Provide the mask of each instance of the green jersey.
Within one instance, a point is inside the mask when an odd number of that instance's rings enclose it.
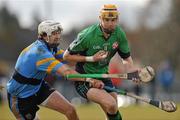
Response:
[[[125,33],[123,31],[120,27],[121,26],[117,26],[114,31],[107,39],[105,38],[104,37],[103,32],[102,32],[99,24],[95,24],[85,29],[79,33],[77,37],[70,45],[68,49],[68,50],[70,53],[71,54],[78,54],[86,56],[92,56],[96,53],[101,50],[107,51],[108,52],[108,56],[104,59],[100,61],[96,62],[93,62],[77,63],[76,68],[77,71],[81,73],[99,73],[99,74],[108,72],[108,66],[111,59],[115,54],[117,52],[119,53],[122,58],[126,58],[130,56],[130,51]]]

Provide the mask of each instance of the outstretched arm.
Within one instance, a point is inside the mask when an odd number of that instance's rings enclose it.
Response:
[[[127,57],[129,58],[123,59],[123,62],[122,60],[125,70],[125,72],[131,72],[136,71],[140,72],[141,70],[141,68],[139,68],[133,64],[133,61],[131,56]],[[133,82],[138,83],[142,82],[141,81],[140,79],[134,78],[133,77]]]
[[[124,66],[126,72],[136,71],[135,70],[135,66],[134,68],[132,57],[130,55],[128,58],[124,59],[122,59],[122,62]],[[136,68],[136,70],[137,70],[137,69]]]
[[[91,87],[99,88],[103,88],[104,85],[102,81],[90,78],[71,78],[68,80],[77,81],[81,81],[88,82],[93,86]],[[57,74],[61,75],[66,77],[67,75],[72,74],[80,74],[78,73],[74,70],[70,68],[66,65],[62,65],[57,71]]]

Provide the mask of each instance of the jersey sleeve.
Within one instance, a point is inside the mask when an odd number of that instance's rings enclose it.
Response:
[[[129,57],[130,55],[130,50],[127,38],[125,33],[121,28],[118,34],[119,34],[119,36],[120,40],[118,52],[120,56],[124,59]]]
[[[77,37],[70,45],[68,49],[68,51],[71,53],[69,54],[73,53],[76,53],[81,52],[87,50],[87,41],[86,43],[87,39],[86,35],[82,32],[80,33],[79,33]]]
[[[64,60],[63,59],[64,50],[62,49],[60,49],[58,48],[57,52],[54,56],[56,59],[62,63],[67,64],[68,62]]]
[[[64,64],[62,63],[55,58],[51,52],[44,48],[38,48],[38,51],[36,65],[37,69],[41,71],[46,71],[44,72],[55,74],[58,69],[59,68]]]

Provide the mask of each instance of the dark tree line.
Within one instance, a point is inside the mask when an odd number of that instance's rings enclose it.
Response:
[[[148,30],[148,29],[143,27],[143,25],[139,30],[132,33],[126,31],[128,37],[130,41],[133,56],[138,58],[139,59],[145,63],[143,64],[152,64],[155,68],[162,60],[167,59],[171,60],[175,68],[175,69],[179,71],[180,65],[179,66],[180,57],[179,53],[180,49],[179,45],[180,33],[179,35],[180,29],[180,1],[178,0],[173,0],[173,9],[169,20],[157,29],[153,30]],[[34,26],[31,27],[33,28],[26,29],[21,27],[19,23],[18,19],[16,15],[10,13],[6,7],[2,7],[1,9],[0,7],[0,61],[8,61],[14,63],[19,53],[24,47],[28,45],[32,42],[37,38],[37,31],[36,29],[37,25],[41,20],[38,16],[36,12],[33,17],[34,22]],[[68,33],[63,35],[63,39],[60,46],[65,49],[69,44],[75,37],[76,35],[82,28],[73,28],[71,32]],[[149,4],[145,11],[148,11],[148,6],[150,9],[151,5],[152,4]],[[145,12],[141,14],[148,14]],[[84,26],[86,26],[90,23],[86,23],[86,25]]]

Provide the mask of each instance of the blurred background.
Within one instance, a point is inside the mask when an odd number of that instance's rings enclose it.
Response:
[[[156,71],[156,77],[152,82],[140,85],[137,86],[130,81],[126,81],[118,79],[114,79],[112,80],[115,86],[135,93],[139,95],[154,99],[167,100],[174,100],[179,106],[180,100],[180,54],[180,8],[180,0],[81,0],[20,0],[0,0],[0,85],[6,86],[6,83],[13,72],[14,66],[17,58],[22,49],[32,43],[37,39],[37,25],[43,20],[48,19],[52,19],[60,21],[63,27],[63,38],[60,45],[61,48],[66,49],[70,43],[74,40],[78,32],[79,32],[86,27],[99,21],[98,17],[100,8],[104,4],[116,4],[120,13],[119,23],[126,33],[131,49],[131,53],[136,65],[139,66],[144,66],[151,65]],[[45,79],[58,90],[70,101],[77,106],[78,113],[82,120],[104,120],[105,116],[98,106],[80,97],[75,90],[72,82],[67,81],[60,77],[49,76]],[[180,120],[180,112],[179,110],[174,113],[168,114],[162,111],[125,96],[119,96],[118,103],[121,112],[125,120]],[[14,119],[7,106],[6,89],[3,89],[0,93],[0,120],[5,120]],[[123,69],[121,61],[118,55],[113,57],[113,58],[109,66],[109,73],[122,73]],[[40,116],[43,120],[54,119],[64,120],[64,117],[53,111],[44,108],[40,112]],[[144,115],[140,115],[143,111]],[[96,115],[90,115],[92,114],[98,114]]]

